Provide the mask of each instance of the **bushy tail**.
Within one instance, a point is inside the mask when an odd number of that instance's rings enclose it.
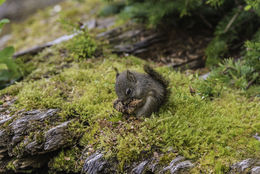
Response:
[[[145,72],[149,75],[155,80],[159,82],[164,87],[165,91],[164,93],[165,99],[163,102],[164,103],[167,101],[170,95],[169,85],[169,81],[168,81],[160,74],[153,69],[153,68],[146,64],[143,68]]]

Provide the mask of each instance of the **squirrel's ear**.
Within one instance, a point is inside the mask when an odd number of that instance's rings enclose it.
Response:
[[[119,75],[119,72],[117,68],[114,67],[114,69],[116,72],[116,79]]]
[[[132,82],[136,83],[136,78],[134,74],[128,70],[127,71],[127,79]]]

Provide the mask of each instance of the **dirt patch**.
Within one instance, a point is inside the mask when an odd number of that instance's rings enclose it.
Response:
[[[199,68],[204,67],[206,58],[204,51],[207,45],[210,41],[212,36],[211,32],[206,30],[194,32],[184,31],[180,29],[173,28],[161,29],[147,29],[143,26],[134,24],[128,24],[125,28],[119,27],[103,33],[98,35],[103,38],[108,39],[109,43],[112,47],[114,53],[125,55],[130,54],[134,55],[146,60],[155,62],[161,66],[165,65],[175,67],[173,68],[188,69],[195,69]]]

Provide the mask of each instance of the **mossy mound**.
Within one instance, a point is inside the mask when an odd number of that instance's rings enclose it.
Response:
[[[126,118],[120,113],[113,109],[113,101],[117,98],[114,90],[115,80],[114,66],[121,71],[128,69],[143,72],[142,67],[146,62],[134,57],[125,57],[121,58],[110,54],[100,58],[92,58],[78,61],[74,61],[72,54],[60,55],[60,50],[67,50],[66,45],[49,48],[26,62],[24,66],[35,64],[33,70],[25,80],[7,88],[1,91],[1,96],[7,95],[17,99],[12,110],[14,111],[22,109],[30,110],[37,109],[60,108],[60,118],[65,121],[75,119],[77,124],[81,124],[76,131],[83,135],[78,144],[74,147],[62,151],[48,164],[53,171],[78,172],[83,163],[75,160],[81,156],[80,150],[84,146],[90,154],[98,150],[104,152],[106,158],[115,158],[119,161],[118,170],[123,171],[128,164],[159,154],[164,154],[157,157],[163,165],[179,154],[195,162],[196,166],[191,171],[195,173],[201,172],[226,172],[232,163],[247,158],[257,158],[260,154],[260,142],[252,137],[260,130],[260,104],[259,99],[249,99],[239,93],[241,92],[224,86],[217,96],[209,98],[200,92],[190,93],[190,85],[194,89],[200,89],[206,82],[198,79],[195,75],[186,76],[165,67],[156,68],[161,74],[169,79],[171,94],[169,102],[160,109],[159,113],[155,113],[149,118]],[[57,69],[64,60],[70,60],[63,68],[57,71]],[[51,71],[55,68],[55,73],[46,73]],[[52,62],[49,67],[45,62]],[[221,84],[213,88],[218,89]]]
[[[231,165],[238,161],[248,158],[258,159],[260,155],[260,142],[252,136],[260,132],[260,98],[247,98],[243,91],[231,88],[217,81],[204,81],[199,79],[197,75],[185,75],[166,67],[157,67],[156,70],[169,80],[171,93],[169,100],[160,110],[149,118],[139,118],[133,117],[127,118],[113,108],[113,102],[117,97],[114,90],[116,73],[114,67],[121,71],[128,69],[143,72],[143,66],[146,62],[133,56],[121,57],[111,54],[108,49],[102,56],[95,56],[95,51],[101,47],[85,33],[67,42],[46,49],[37,55],[20,57],[16,61],[20,66],[24,79],[9,87],[0,91],[0,105],[6,105],[5,98],[15,99],[15,103],[9,108],[9,114],[17,119],[16,114],[23,110],[32,111],[36,109],[44,110],[49,109],[59,109],[58,117],[59,123],[52,123],[56,126],[68,121],[71,123],[66,130],[71,131],[76,138],[67,142],[66,147],[62,147],[52,155],[48,161],[48,169],[50,173],[66,172],[71,173],[79,173],[87,156],[99,151],[103,153],[106,159],[114,159],[117,163],[117,172],[127,171],[130,165],[151,158],[156,158],[161,166],[165,166],[179,154],[192,161],[195,165],[190,173],[226,173]],[[27,23],[34,31],[29,39],[20,40],[14,45],[18,50],[35,43],[38,32],[45,36],[48,31],[41,27],[36,19]],[[29,139],[41,138],[41,134],[36,130],[31,132]],[[42,127],[48,126],[45,131],[48,131],[51,126],[50,122],[44,122]],[[17,28],[15,35],[21,34],[24,28]],[[6,128],[11,121],[0,127],[0,131]],[[57,19],[53,23],[49,22],[47,26],[51,28]],[[68,16],[79,12],[66,12]],[[81,7],[76,9],[82,12],[85,8]],[[63,35],[63,31],[56,30],[55,38],[58,31]],[[19,146],[18,150],[23,151],[23,146]],[[88,6],[89,11],[94,6]],[[10,170],[14,167],[9,165]]]

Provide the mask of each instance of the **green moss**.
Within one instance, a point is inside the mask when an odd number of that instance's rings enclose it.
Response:
[[[71,172],[78,173],[81,171],[81,167],[83,166],[83,162],[79,160],[81,154],[79,153],[81,152],[79,148],[75,147],[71,148],[73,149],[64,150],[64,148],[49,164],[50,169],[51,169],[50,173],[64,172],[69,173]]]
[[[9,87],[2,90],[0,90],[0,96],[2,97],[4,95],[10,95],[14,96],[18,94],[20,90],[20,88],[21,90],[23,86],[22,83],[16,83],[15,85],[9,86]]]
[[[29,110],[37,108],[59,108],[63,102],[63,98],[65,97],[62,90],[53,83],[51,82],[47,79],[44,79],[38,82],[31,82],[24,86],[24,87],[17,96],[18,96],[18,106],[22,108],[26,108]]]
[[[20,61],[23,66],[27,71],[28,73],[24,75],[26,76],[25,79],[27,81],[37,80],[43,78],[47,78],[54,75],[58,74],[65,68],[69,67],[72,60],[72,59],[69,55],[65,45],[58,45],[50,48],[48,48],[41,52],[36,56],[33,57],[29,56],[25,56],[21,58],[20,57]],[[29,68],[32,71],[28,71]]]
[[[99,133],[100,129],[101,129],[99,124],[97,123],[95,124],[93,124],[90,128],[89,126],[86,130],[87,133],[84,134],[80,141],[80,145],[83,146],[92,145],[92,146],[96,144],[97,142],[98,144],[98,142],[95,135],[97,135]]]
[[[172,160],[172,159],[176,158],[177,154],[178,153],[169,152],[165,154],[166,155],[161,156],[159,160],[159,164],[164,165],[165,165],[169,164]]]
[[[161,142],[161,137],[154,134],[148,126],[140,124],[140,125],[136,124],[132,124],[130,123],[128,124],[127,124],[125,129],[118,135],[117,136],[117,141],[118,143],[116,147],[117,157],[118,160],[120,161],[119,166],[122,172],[123,171],[124,171],[125,164],[130,164],[135,161],[139,161],[141,159],[146,158],[152,155],[154,150],[153,147],[159,147]]]
[[[12,170],[15,171],[16,169],[13,163],[15,161],[13,160],[9,162],[8,163],[6,167],[8,170]]]
[[[73,41],[68,42],[68,43],[67,47],[71,54],[71,58],[72,57],[76,60],[80,60],[88,58],[94,57],[95,51],[96,53],[97,46],[95,42],[89,35],[87,31],[88,30],[81,30],[79,35],[75,36],[72,40]]]
[[[18,156],[22,156],[25,150],[25,146],[27,146],[23,143],[25,142],[21,142],[15,146],[12,150],[12,152],[11,150],[12,155],[20,157]]]

